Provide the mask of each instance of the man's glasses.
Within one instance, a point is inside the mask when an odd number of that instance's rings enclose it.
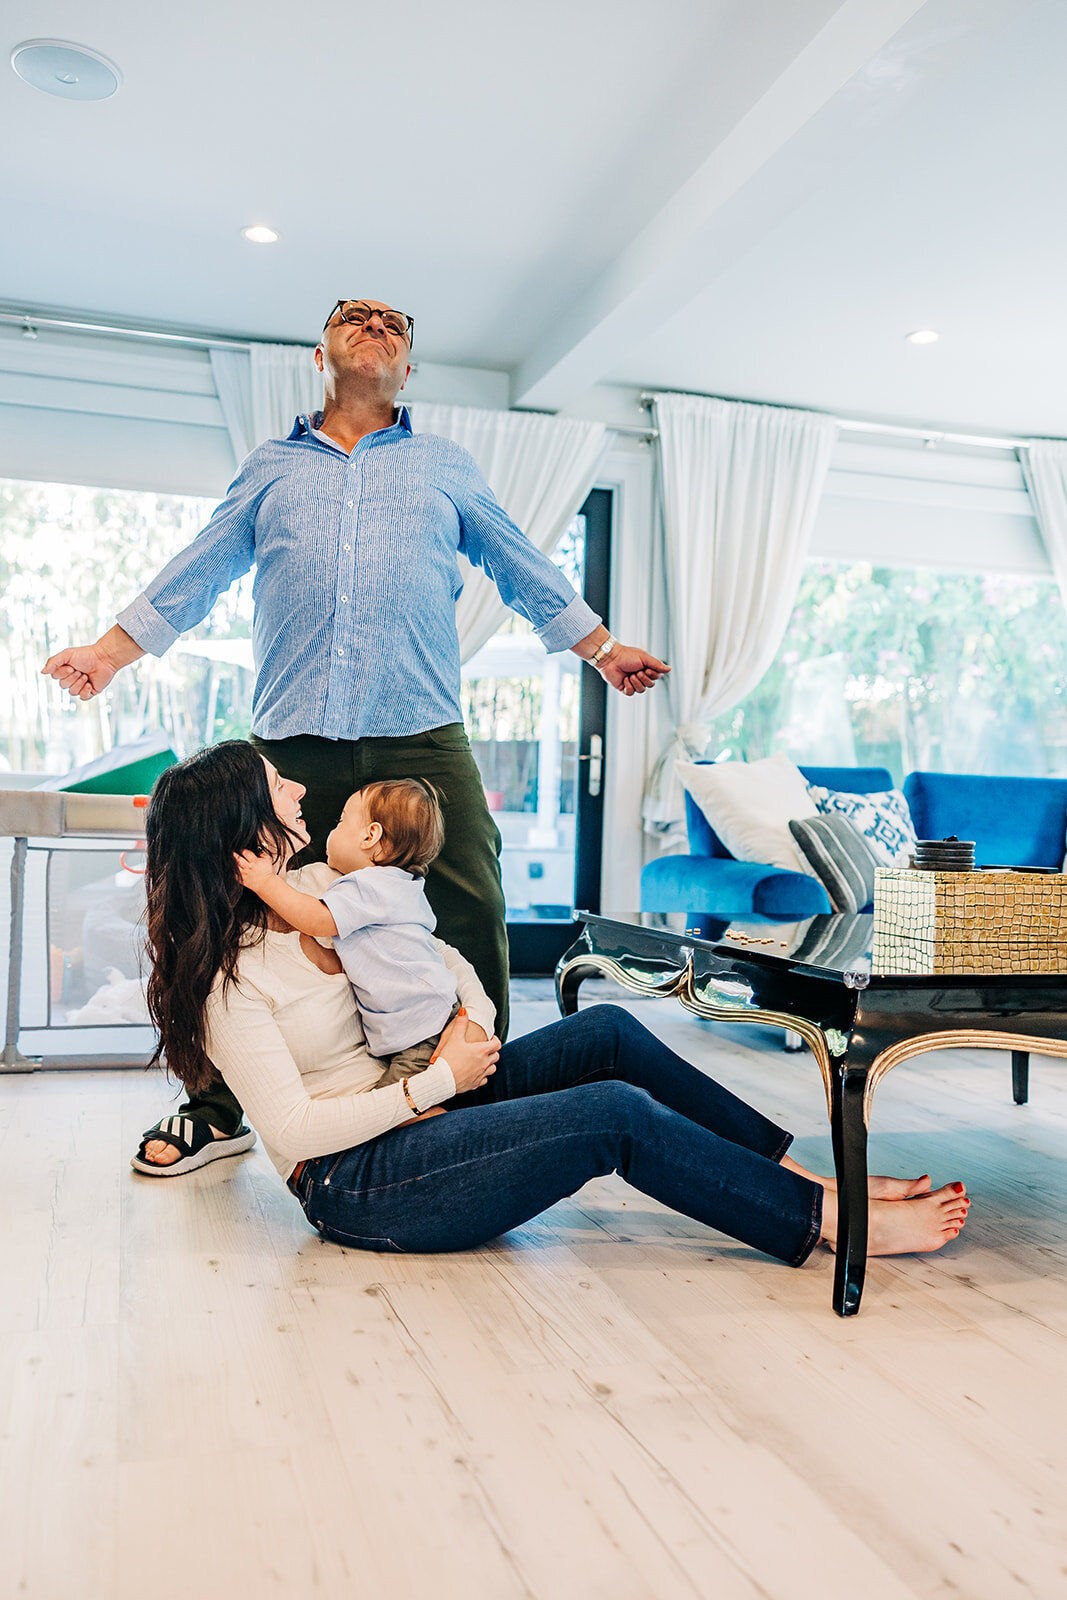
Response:
[[[339,299],[326,320],[323,331],[332,323],[335,315],[340,314],[340,321],[357,326],[365,325],[375,314],[379,315],[383,327],[391,333],[407,340],[410,346],[413,339],[414,319],[390,308],[382,310],[363,301]]]

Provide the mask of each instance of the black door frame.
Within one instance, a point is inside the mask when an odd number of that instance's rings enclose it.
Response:
[[[604,781],[606,770],[606,728],[607,686],[599,672],[582,670],[576,792],[577,806],[575,837],[575,908],[599,912],[603,845]],[[610,629],[609,615],[613,490],[598,488],[592,490],[579,510],[586,522],[583,596]],[[511,973],[515,976],[551,976],[558,960],[576,937],[575,920],[564,919],[508,922]]]

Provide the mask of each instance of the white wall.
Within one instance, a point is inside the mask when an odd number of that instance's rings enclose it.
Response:
[[[212,496],[222,493],[233,472],[233,458],[205,351],[40,329],[35,339],[26,339],[17,327],[0,326],[0,476],[6,477]]]
[[[943,569],[1047,573],[1051,570],[1014,452],[957,450],[943,445],[931,450],[917,442],[843,434],[838,441],[813,534],[812,554],[833,560],[874,560],[881,565]]]

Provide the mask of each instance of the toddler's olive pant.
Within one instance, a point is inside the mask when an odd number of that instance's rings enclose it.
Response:
[[[440,1041],[443,1029],[438,1034],[407,1047],[391,1056],[383,1073],[373,1087],[379,1088],[396,1083],[426,1070]],[[460,1009],[458,1000],[453,1007],[445,1026],[452,1022]]]

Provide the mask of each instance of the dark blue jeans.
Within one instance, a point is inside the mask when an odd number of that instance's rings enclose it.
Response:
[[[592,1178],[617,1171],[634,1187],[672,1208],[794,1266],[803,1263],[820,1235],[822,1188],[778,1164],[793,1137],[671,1051],[621,1007],[598,1005],[504,1045],[496,1073],[483,1088],[448,1101],[446,1114],[407,1124],[345,1151],[307,1161],[295,1191],[311,1224],[324,1236],[346,1246],[377,1251],[444,1252],[475,1248],[539,1214]]]

